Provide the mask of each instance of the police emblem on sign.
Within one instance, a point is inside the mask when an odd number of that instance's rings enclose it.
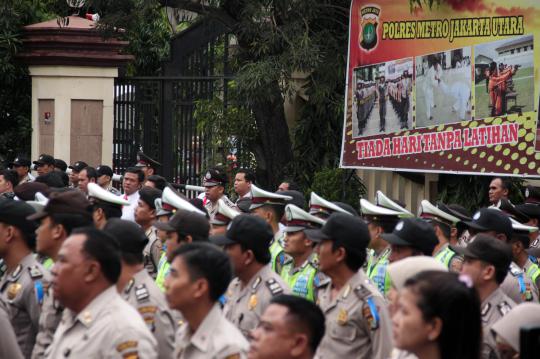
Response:
[[[361,19],[360,23],[360,27],[359,44],[361,48],[367,51],[371,51],[377,46],[378,40],[377,29],[379,22],[380,8],[372,5],[368,6],[365,6],[360,9],[360,15]]]

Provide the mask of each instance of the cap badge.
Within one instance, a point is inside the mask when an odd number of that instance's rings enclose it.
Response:
[[[18,162],[19,160],[19,158],[15,158],[14,162]],[[527,193],[529,192],[526,192],[526,194]],[[528,196],[527,194],[525,195]],[[528,191],[528,189],[526,190]]]
[[[205,179],[210,180],[212,177],[211,173],[209,172],[207,172],[205,176]]]
[[[476,212],[473,217],[473,220],[478,220],[480,218],[481,214],[480,212]]]
[[[401,222],[398,222],[395,228],[396,231],[400,231],[402,230],[404,226],[404,222],[403,221],[399,221]]]
[[[530,195],[530,193],[529,188],[526,188],[525,192],[525,196],[527,199]]]

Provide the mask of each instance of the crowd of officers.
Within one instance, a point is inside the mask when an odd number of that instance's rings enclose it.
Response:
[[[227,175],[219,167],[206,171],[198,198],[189,199],[155,173],[160,164],[140,152],[138,163],[124,172],[121,195],[111,184],[115,176],[108,165],[95,168],[77,160],[66,174],[66,164],[45,154],[34,161],[38,177],[31,177],[29,160],[17,158],[0,175],[0,300],[0,358],[434,358],[518,358],[520,351],[520,327],[540,325],[538,258],[540,254],[538,224],[540,220],[540,189],[530,186],[525,189],[525,203],[516,206],[508,200],[509,184],[504,178],[493,178],[488,195],[492,206],[470,213],[461,205],[423,202],[415,215],[405,205],[379,191],[373,202],[361,198],[359,212],[346,203],[328,201],[312,191],[309,203],[293,182],[284,181],[275,192],[258,188],[252,171],[241,169],[234,176],[235,201],[226,197]]]

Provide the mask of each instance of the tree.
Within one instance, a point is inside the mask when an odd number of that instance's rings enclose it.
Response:
[[[244,106],[250,110],[258,131],[253,152],[256,156],[259,178],[264,185],[274,188],[285,175],[293,175],[306,184],[311,183],[311,174],[318,169],[337,166],[342,122],[344,78],[347,51],[348,23],[350,0],[277,0],[273,1],[257,0],[213,0],[201,1],[159,0],[160,5],[175,7],[195,12],[200,16],[219,20],[233,33],[238,44],[232,60],[232,69],[235,74],[235,79],[237,98],[242,99],[240,106]],[[303,90],[309,98],[303,107],[300,119],[296,128],[289,129],[284,115],[284,98],[292,94],[299,83],[294,76],[299,73],[306,74]],[[103,17],[103,24],[130,29],[128,12],[119,11],[115,16]],[[115,7],[128,9],[135,0],[117,0]],[[94,1],[96,8],[108,1]],[[294,147],[291,137],[295,138]]]
[[[31,138],[31,123],[30,119],[31,103],[31,91],[30,80],[26,66],[20,63],[16,56],[22,44],[20,38],[22,27],[28,24],[49,19],[55,15],[49,12],[50,1],[12,0],[2,0],[0,4],[0,81],[0,121],[2,128],[0,135],[0,161],[10,160],[20,154],[29,154]]]

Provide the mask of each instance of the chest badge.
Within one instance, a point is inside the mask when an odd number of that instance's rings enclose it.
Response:
[[[15,299],[15,298],[22,288],[21,284],[17,283],[12,283],[8,286],[7,291],[7,296],[8,300],[12,300]]]
[[[248,306],[249,310],[253,310],[257,305],[258,301],[258,299],[256,294],[252,294],[250,298],[248,304]]]
[[[348,319],[348,314],[346,310],[342,309],[340,309],[338,315],[337,319],[337,323],[340,325],[344,325],[347,323]]]

